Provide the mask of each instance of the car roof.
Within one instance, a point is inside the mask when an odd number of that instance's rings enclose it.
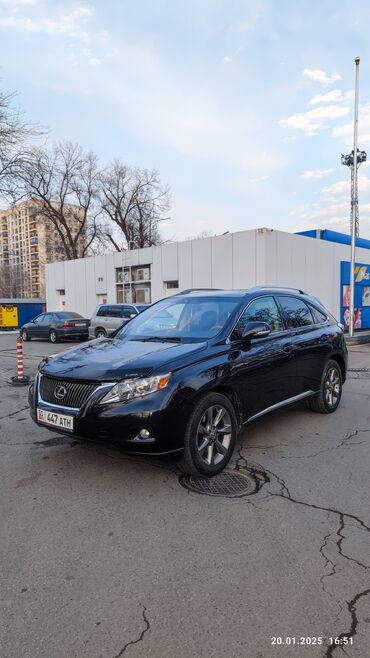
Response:
[[[215,297],[224,297],[225,295],[235,297],[245,297],[254,294],[288,294],[309,296],[300,289],[280,286],[268,286],[263,285],[259,286],[255,286],[247,289],[232,289],[234,290],[205,288],[203,289],[197,288],[184,290],[176,294],[176,296]]]

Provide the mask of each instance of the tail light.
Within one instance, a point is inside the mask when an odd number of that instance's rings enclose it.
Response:
[[[68,321],[64,321],[62,326],[64,327],[62,328],[72,328],[74,326],[73,323],[72,323]]]

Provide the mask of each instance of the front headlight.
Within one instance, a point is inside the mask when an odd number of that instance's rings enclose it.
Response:
[[[114,385],[106,395],[102,399],[99,404],[113,403],[115,402],[126,401],[144,396],[166,387],[169,381],[171,372],[169,374],[143,378],[126,379]]]

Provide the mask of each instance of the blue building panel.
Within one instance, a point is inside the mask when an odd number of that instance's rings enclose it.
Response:
[[[296,233],[303,236],[315,238],[340,244],[351,245],[351,236],[347,234],[326,229],[321,229],[315,230],[309,230]],[[370,240],[360,237],[356,237],[356,246],[361,248],[370,249]]]
[[[46,303],[18,303],[18,327],[20,327],[24,324],[31,321],[38,315],[46,311]]]

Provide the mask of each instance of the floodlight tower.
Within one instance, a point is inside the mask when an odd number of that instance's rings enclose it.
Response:
[[[357,238],[359,235],[359,218],[358,195],[358,179],[357,174],[355,177],[355,164],[354,151],[352,150],[350,154],[345,155],[341,154],[341,163],[351,169],[351,201],[350,224],[350,231],[352,236],[353,228],[353,221],[354,223],[354,233]],[[362,163],[367,161],[367,155],[366,151],[357,149],[356,168],[357,172],[359,167]]]

